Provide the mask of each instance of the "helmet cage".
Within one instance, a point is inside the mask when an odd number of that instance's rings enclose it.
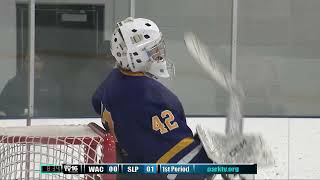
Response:
[[[146,48],[145,50],[149,58],[149,60],[158,62],[163,61],[164,61],[166,57],[165,42],[163,37],[161,35],[161,39],[160,39],[159,43],[158,43],[152,47],[150,48]]]

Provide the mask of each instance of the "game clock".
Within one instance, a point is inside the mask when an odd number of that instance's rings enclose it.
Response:
[[[56,173],[61,173],[62,171],[62,166],[50,165],[44,165],[46,166],[41,166],[41,173],[51,173],[49,174]]]

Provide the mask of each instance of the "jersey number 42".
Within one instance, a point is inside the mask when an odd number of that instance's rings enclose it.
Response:
[[[162,122],[158,116],[153,116],[152,119],[152,127],[154,131],[160,131],[161,134],[164,134],[175,129],[179,127],[178,123],[174,121],[175,118],[171,111],[167,110],[165,110],[161,112],[161,117],[164,121],[164,123],[162,123]]]

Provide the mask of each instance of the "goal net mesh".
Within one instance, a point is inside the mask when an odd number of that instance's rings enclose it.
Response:
[[[60,173],[50,174],[41,173],[41,165],[83,164],[88,163],[115,163],[115,151],[114,138],[94,123],[90,123],[89,125],[74,125],[52,126],[42,126],[14,127],[0,128],[0,179],[99,179],[102,177],[94,174],[75,174],[69,175]],[[112,179],[111,177],[107,179]]]

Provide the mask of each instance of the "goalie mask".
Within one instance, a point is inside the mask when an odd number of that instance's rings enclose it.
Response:
[[[111,40],[111,51],[112,55],[116,58],[117,64],[122,68],[127,69],[133,72],[144,72],[154,77],[168,78],[174,74],[174,65],[166,58],[165,45],[164,40],[162,34],[156,24],[150,20],[141,18],[135,19],[130,17],[118,23]]]

